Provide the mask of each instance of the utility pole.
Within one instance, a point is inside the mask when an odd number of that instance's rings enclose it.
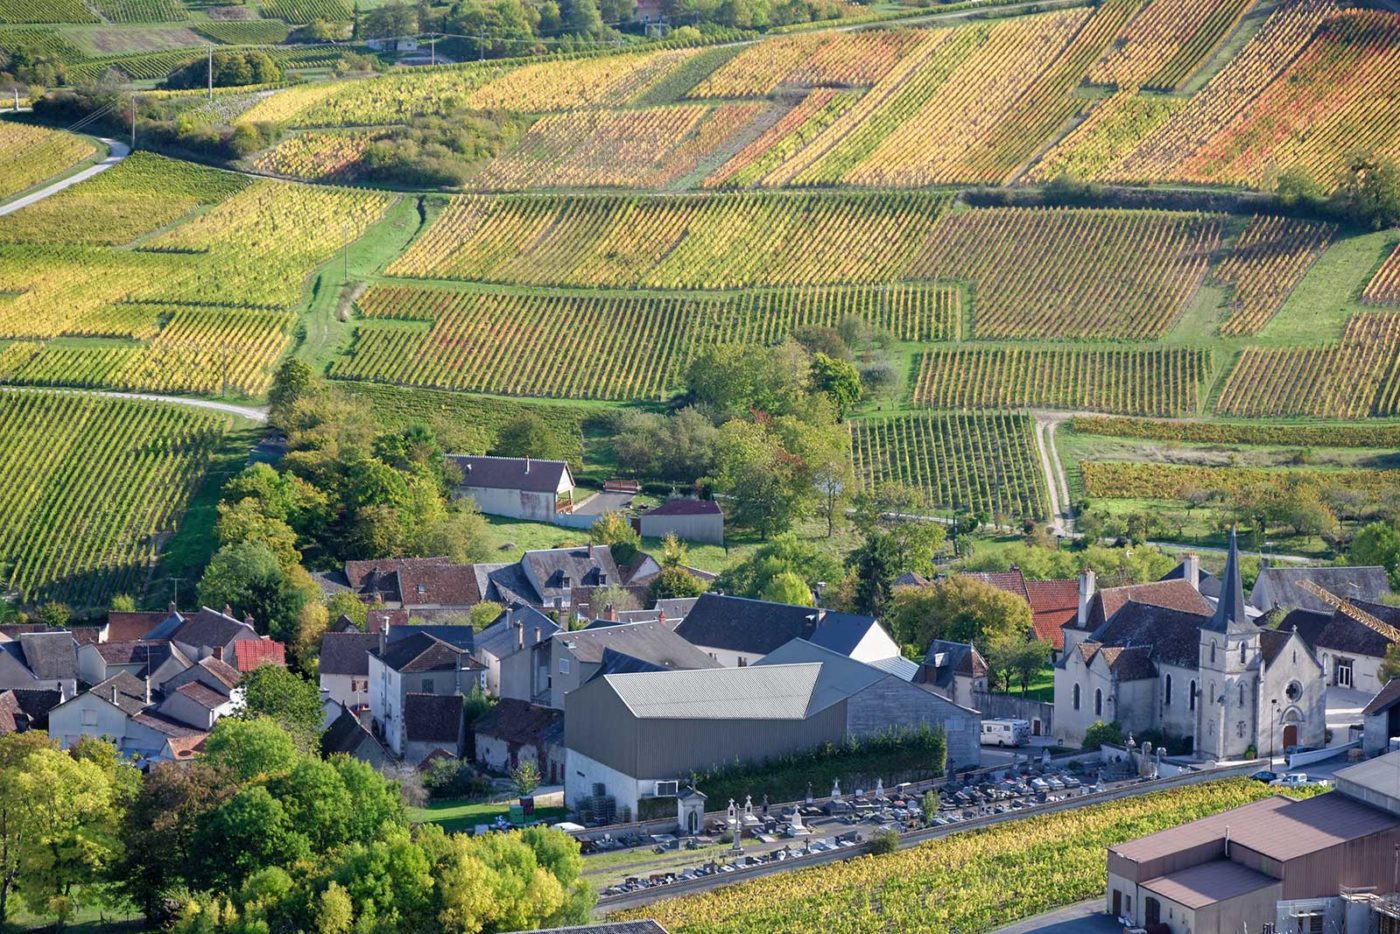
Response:
[[[435,44],[438,39],[434,38],[429,40],[430,48],[430,65],[435,65]]]
[[[207,99],[212,100],[212,90],[213,86],[212,75],[212,60],[213,46],[211,42],[208,47],[208,69],[207,73],[208,77],[207,94]]]
[[[179,584],[185,579],[178,577],[173,577],[169,579],[174,583],[172,599],[178,612],[178,592]]]
[[[134,153],[136,147],[137,121],[137,95],[133,92],[131,99],[131,149]]]

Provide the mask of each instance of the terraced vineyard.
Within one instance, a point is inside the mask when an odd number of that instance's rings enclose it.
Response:
[[[949,214],[941,218],[908,271],[912,277],[970,281],[975,293],[975,336],[984,339],[1025,338],[1149,338],[1164,335],[1194,295],[1221,236],[1220,218],[1195,214],[1090,210],[984,209]]]
[[[1231,313],[1220,329],[1224,335],[1243,335],[1258,333],[1282,306],[1289,293],[1330,243],[1337,230],[1333,225],[1316,224],[1274,216],[1255,216],[1230,254],[1213,272],[1214,280],[1233,286]]]
[[[1342,418],[1385,417],[1400,414],[1400,315],[1375,313],[1353,316],[1340,343],[1307,347],[1247,347],[1232,371],[1219,399],[1217,410],[1223,414],[1250,417],[1289,416],[1312,416]]]
[[[78,136],[27,125],[3,121],[0,125],[0,199],[6,198],[63,172],[96,152],[95,148],[86,140]]]
[[[29,601],[62,600],[77,608],[103,605],[111,593],[139,592],[162,537],[172,531],[221,438],[231,425],[230,417],[177,406],[42,392],[0,393],[0,563],[6,585]]]
[[[349,356],[338,360],[331,371],[336,377],[508,394],[601,399],[662,399],[677,389],[687,363],[702,346],[721,343],[774,343],[801,326],[834,327],[847,317],[859,318],[903,340],[924,341],[954,337],[961,321],[958,290],[917,286],[820,287],[695,296],[548,294],[376,287],[358,303],[367,319]],[[404,321],[429,321],[431,329],[405,326]]]
[[[913,395],[914,404],[943,409],[983,409],[1039,407],[1088,410],[1135,415],[1176,416],[1196,414],[1200,406],[1200,388],[1211,372],[1211,352],[1185,347],[1142,349],[1094,349],[1062,346],[1020,347],[979,346],[929,350],[920,355]]]
[[[1033,435],[1034,425],[1029,415],[1003,414],[987,415],[925,414],[876,419],[859,419],[851,422],[852,453],[857,475],[865,487],[890,480],[925,490],[930,504],[938,509],[1012,517],[1042,518],[1051,511]]]
[[[388,275],[543,285],[720,289],[772,285],[886,282],[900,277],[949,200],[945,194],[906,193],[868,197],[834,194],[787,196],[742,194],[650,199],[619,197],[454,198],[451,204],[388,270]]]

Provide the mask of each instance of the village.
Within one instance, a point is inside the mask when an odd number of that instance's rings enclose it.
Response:
[[[1400,621],[1383,568],[1265,566],[1246,595],[1233,535],[1222,573],[1212,576],[1191,553],[1161,581],[1099,588],[1092,569],[1068,579],[1030,580],[1019,571],[900,576],[897,590],[932,591],[965,576],[1025,604],[1025,642],[1040,644],[1054,685],[1048,700],[1007,689],[976,644],[937,639],[911,653],[875,617],[790,603],[707,593],[651,599],[665,560],[631,549],[621,562],[606,543],[526,552],[517,563],[473,564],[432,557],[350,561],[315,578],[325,595],[350,594],[364,612],[332,621],[318,645],[322,753],[350,755],[386,775],[457,788],[506,804],[460,829],[481,834],[545,821],[573,836],[612,871],[600,873],[600,910],[636,907],[662,895],[929,840],[954,832],[1212,778],[1246,774],[1295,787],[1337,784],[1336,792],[1286,805],[1273,798],[1109,850],[1105,916],[1148,930],[1234,932],[1234,918],[1277,914],[1277,931],[1293,931],[1291,918],[1352,919],[1344,929],[1377,931],[1364,917],[1395,923],[1390,849],[1400,852],[1400,802],[1387,774],[1400,774],[1400,679],[1384,676],[1400,641]],[[0,732],[46,731],[66,749],[100,739],[140,766],[197,760],[218,721],[243,710],[246,678],[288,664],[287,648],[226,608],[171,606],[165,612],[111,611],[101,625],[64,629],[34,622],[0,627]],[[564,461],[453,455],[463,479],[458,492],[487,514],[591,524],[629,507],[635,491],[622,482],[575,505],[571,472]],[[631,519],[651,537],[722,542],[724,515],[713,501],[674,498]],[[472,609],[494,604],[500,614],[473,627]]]

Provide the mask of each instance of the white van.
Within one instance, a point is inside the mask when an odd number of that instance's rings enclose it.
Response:
[[[985,746],[1018,747],[1029,742],[1031,733],[1029,721],[1018,719],[991,719],[982,721],[980,743]]]

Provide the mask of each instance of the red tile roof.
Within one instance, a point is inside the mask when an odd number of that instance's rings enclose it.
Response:
[[[965,576],[979,580],[996,588],[1020,597],[1029,604],[1030,600],[1027,588],[1027,583],[1020,569],[1013,569],[1005,572],[978,572],[966,573]]]
[[[286,668],[285,649],[283,644],[274,640],[264,638],[256,640],[242,640],[235,642],[233,646],[237,671],[243,672],[250,671],[262,665],[268,664]]]
[[[141,640],[170,616],[171,611],[112,611],[108,613],[106,642],[120,642]]]
[[[1056,650],[1062,650],[1064,646],[1063,626],[1076,620],[1078,609],[1078,580],[1072,579],[1026,580],[1024,584],[1032,611],[1032,622],[1037,639],[1051,643]]]

